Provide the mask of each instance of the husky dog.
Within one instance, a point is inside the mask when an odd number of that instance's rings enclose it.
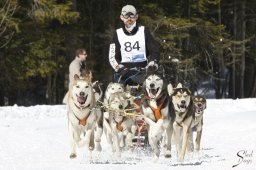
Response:
[[[86,77],[80,77],[77,75],[75,75],[72,87],[70,90],[68,98],[68,127],[70,135],[71,143],[71,151],[70,158],[76,158],[76,146],[80,147],[85,145],[88,150],[88,158],[91,159],[92,157],[92,151],[95,147],[97,151],[101,151],[101,146],[100,144],[102,132],[103,122],[101,109],[97,107],[96,103],[95,96],[90,78]],[[82,135],[85,135],[84,139],[80,139]]]
[[[195,116],[192,97],[190,91],[186,88],[182,87],[182,84],[179,83],[177,87],[175,89],[170,83],[168,86],[168,92],[170,96],[173,107],[174,110],[176,115],[174,125],[173,123],[174,133],[174,139],[176,144],[176,148],[179,161],[183,161],[187,147],[188,137],[189,139],[189,133],[191,129],[192,125],[192,122]]]
[[[89,79],[87,80],[92,82],[92,71],[85,67],[85,65],[83,61],[81,68],[80,67],[80,72],[79,76],[84,77],[86,77],[86,79]],[[68,100],[69,93],[70,89],[65,95],[63,99],[63,104],[67,104]],[[69,88],[71,88],[73,83],[73,79],[71,79],[69,83]],[[71,74],[70,76],[73,78]]]
[[[110,95],[116,92],[124,92],[125,90],[124,85],[120,83],[116,83],[110,82],[112,83],[109,83],[105,92],[104,100],[104,104],[108,104],[108,102]]]
[[[200,145],[202,132],[203,120],[203,115],[204,111],[206,108],[206,101],[205,97],[198,95],[193,97],[193,101],[195,109],[195,117],[193,121],[192,122],[192,133],[194,129],[196,132],[195,149],[197,151],[201,150],[200,149]],[[193,140],[192,142],[192,147],[193,145]],[[191,135],[192,137],[192,134]]]
[[[159,143],[161,139],[163,134],[166,132],[167,137],[165,142],[166,146],[165,157],[171,157],[171,140],[173,128],[172,126],[173,122],[173,116],[170,112],[170,107],[169,109],[170,104],[166,84],[164,79],[164,71],[162,67],[159,67],[158,70],[154,70],[149,67],[147,73],[146,79],[143,86],[144,86],[145,94],[142,100],[141,104],[142,117],[146,122],[148,126],[148,133],[149,143],[154,153],[154,158],[156,162],[158,159],[160,154]]]
[[[108,108],[109,106],[109,99],[111,94],[118,92],[124,92],[125,90],[124,85],[120,83],[116,83],[110,82],[107,87],[104,95],[104,101],[103,101],[105,108]],[[106,123],[104,123],[103,129],[105,134],[107,138],[107,140],[110,144],[112,141],[111,136],[111,132],[109,132],[106,128]],[[109,116],[108,109],[105,109],[104,116],[104,120],[109,121]]]
[[[124,146],[124,142],[123,140],[125,136],[126,141],[125,143],[127,148],[131,150],[133,145],[132,143],[132,139],[136,131],[137,126],[136,128],[135,121],[130,117],[126,116],[124,110],[129,106],[128,99],[125,93],[126,92],[118,92],[111,94],[109,97],[109,117],[108,119],[104,119],[104,127],[107,129],[108,133],[108,138],[111,145],[113,143],[112,148],[113,146],[113,151],[115,151],[115,155],[116,159],[120,159],[121,155],[120,148]]]

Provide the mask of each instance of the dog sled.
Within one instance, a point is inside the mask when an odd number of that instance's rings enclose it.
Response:
[[[133,112],[133,114],[137,114],[139,116],[141,113],[140,107],[141,103],[141,98],[143,95],[143,90],[142,86],[145,79],[146,68],[130,68],[126,70],[126,74],[130,76],[123,77],[125,76],[121,75],[120,75],[118,79],[118,83],[122,83],[126,85],[128,85],[129,89],[130,92],[133,97],[134,98],[132,103],[133,103],[130,107],[130,109],[137,108]],[[136,123],[137,129],[132,141],[135,148],[145,148],[149,146],[148,137],[148,131],[147,126],[144,119],[136,119]]]

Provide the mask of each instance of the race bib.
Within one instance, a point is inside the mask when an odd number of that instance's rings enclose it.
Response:
[[[147,60],[146,56],[145,41],[144,28],[142,25],[138,30],[136,34],[134,35],[129,36],[125,34],[121,28],[117,30],[118,39],[120,43],[121,47],[121,57],[122,55],[121,63],[132,62],[142,62]]]

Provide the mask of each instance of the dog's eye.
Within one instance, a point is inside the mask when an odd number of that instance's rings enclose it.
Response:
[[[76,88],[80,88],[79,84],[78,86],[77,84]]]
[[[156,78],[156,81],[159,81],[160,79],[161,78]]]
[[[88,86],[88,85],[84,87],[86,88],[90,87]]]
[[[148,78],[149,81],[151,81],[151,78]]]

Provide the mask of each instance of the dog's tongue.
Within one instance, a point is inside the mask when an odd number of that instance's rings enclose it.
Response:
[[[149,92],[150,92],[149,97],[151,98],[155,97],[156,93],[157,93],[156,89],[150,89]]]
[[[85,102],[85,97],[83,96],[79,96],[78,95],[77,100],[80,104],[84,104]]]

